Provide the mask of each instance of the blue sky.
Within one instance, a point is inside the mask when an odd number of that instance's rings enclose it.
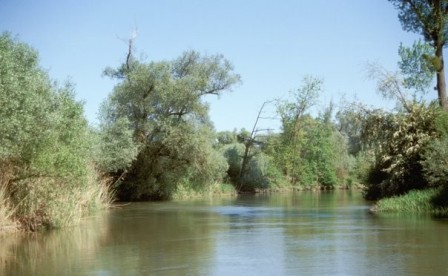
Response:
[[[101,75],[106,66],[116,67],[124,60],[127,49],[126,41],[134,29],[139,29],[136,44],[137,53],[149,60],[172,60],[186,50],[196,50],[206,54],[222,54],[231,62],[244,81],[231,92],[223,94],[219,99],[207,98],[210,105],[210,116],[217,130],[251,129],[259,109],[264,101],[287,96],[288,92],[300,87],[302,78],[307,74],[324,79],[324,92],[321,96],[319,108],[323,108],[332,99],[336,104],[344,94],[348,100],[354,97],[367,104],[381,106],[387,104],[375,93],[375,83],[366,77],[366,62],[377,62],[394,71],[398,60],[397,52],[400,41],[409,46],[420,36],[402,31],[395,8],[387,0],[281,0],[277,1],[209,0],[166,0],[150,1],[86,0],[68,1],[46,0],[37,1],[13,0],[0,0],[0,31],[8,31],[33,47],[39,52],[42,67],[47,70],[52,78],[61,82],[68,79],[75,83],[77,98],[85,102],[86,115],[91,124],[96,124],[98,107],[112,90],[115,82]],[[259,125],[277,128],[278,122],[266,120]]]

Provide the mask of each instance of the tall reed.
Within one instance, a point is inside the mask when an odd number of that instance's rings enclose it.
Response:
[[[448,215],[448,208],[440,206],[435,206],[433,203],[433,199],[440,193],[440,189],[428,189],[424,190],[413,190],[402,196],[397,196],[389,198],[382,199],[378,201],[374,209],[381,212],[390,212],[388,211],[397,212],[420,213],[429,213],[441,216],[445,216]]]
[[[18,223],[13,219],[14,211],[14,206],[11,204],[7,189],[9,181],[13,174],[14,168],[11,163],[0,162],[0,234],[5,232],[14,231],[18,229]]]

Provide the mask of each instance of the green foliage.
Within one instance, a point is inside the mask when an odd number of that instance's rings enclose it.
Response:
[[[25,152],[25,145],[28,145],[42,130],[35,127],[36,118],[46,119],[46,110],[41,105],[45,106],[50,97],[48,91],[50,88],[50,84],[46,75],[38,66],[38,60],[37,53],[24,43],[17,42],[7,33],[0,36],[0,78],[1,82],[0,91],[1,95],[0,100],[0,123],[2,130],[0,133],[0,158],[5,159],[9,158],[15,159]]]
[[[278,102],[277,107],[277,112],[281,118],[282,126],[281,142],[276,157],[276,161],[280,166],[286,177],[290,179],[293,184],[296,184],[299,179],[299,173],[308,171],[303,168],[301,160],[301,152],[306,144],[307,138],[304,133],[306,128],[304,125],[309,119],[309,115],[306,114],[312,106],[316,104],[320,91],[321,93],[322,80],[306,76],[303,80],[303,86],[290,94],[290,99]],[[305,177],[303,175],[300,181],[304,181]]]
[[[437,187],[440,186],[448,186],[448,138],[446,137],[440,139],[436,139],[430,142],[426,148],[426,151],[424,152],[423,159],[421,162],[423,169],[425,177],[429,185]]]
[[[381,212],[395,212],[418,213],[430,213],[434,215],[446,217],[448,214],[448,204],[447,200],[448,190],[443,188],[430,188],[432,189],[420,190],[413,190],[406,194],[401,196],[396,196],[389,198],[385,198],[378,201],[375,206],[375,210]]]
[[[405,195],[392,197],[383,199],[377,202],[375,209],[378,211],[383,212],[393,211],[394,212],[410,212],[414,213],[425,212],[430,212],[433,208],[431,202],[431,198],[436,194],[437,190],[429,190],[421,191],[413,190]]]
[[[213,147],[215,136],[208,118],[208,107],[201,99],[207,95],[219,95],[239,82],[239,75],[232,73],[233,69],[229,62],[220,55],[210,56],[202,56],[196,52],[190,50],[174,61],[151,62],[147,63],[132,59],[117,69],[106,69],[105,74],[121,80],[103,105],[101,112],[102,125],[112,126],[123,131],[110,134],[112,141],[127,141],[128,147],[123,153],[121,161],[112,167],[104,167],[110,172],[129,169],[124,182],[118,182],[118,197],[128,200],[161,199],[171,198],[178,184],[188,182],[192,185],[204,186],[222,178],[227,168],[225,160],[217,154]],[[118,126],[122,120],[128,120],[133,142],[129,143],[129,137],[125,126]],[[138,152],[134,156],[134,145],[138,146]]]
[[[272,187],[275,182],[278,181],[278,175],[275,174],[274,166],[273,165],[272,160],[269,156],[259,153],[250,160],[248,164],[247,170],[240,180],[241,188],[242,191],[254,191],[266,189]]]
[[[336,114],[336,127],[339,133],[343,135],[347,141],[348,150],[349,154],[356,156],[361,150],[361,139],[362,117],[360,113],[355,110],[351,107],[347,107],[338,111]]]
[[[130,127],[130,123],[128,119],[123,116],[110,125],[102,125],[99,133],[96,134],[97,138],[97,144],[96,153],[94,157],[96,163],[100,170],[115,173],[129,168],[136,157],[138,152],[138,147],[133,138],[133,131]]]
[[[267,189],[283,185],[285,181],[283,175],[278,169],[272,156],[263,152],[261,148],[257,146],[254,148],[245,171],[243,174],[240,174],[241,166],[245,147],[242,139],[240,143],[226,144],[220,147],[220,151],[227,161],[228,165],[227,175],[228,179],[238,190],[246,192],[254,192],[254,191]],[[243,136],[245,132],[243,129],[238,136]]]
[[[348,177],[348,170],[349,165],[347,143],[346,138],[339,133],[331,121],[332,113],[332,106],[318,118],[313,118],[308,114],[309,108],[315,104],[321,91],[322,81],[314,78],[305,78],[303,87],[297,90],[292,96],[290,100],[283,101],[278,104],[277,111],[282,120],[282,127],[283,131],[279,137],[271,140],[271,145],[266,148],[273,154],[278,168],[280,168],[292,184],[310,188],[315,187],[328,188],[332,188],[341,183]]]
[[[448,216],[448,188],[446,185],[437,189],[436,188],[436,193],[432,196],[431,201],[432,206],[441,209],[446,211],[444,212],[439,212],[436,214],[441,215]]]
[[[413,189],[421,189],[426,187],[427,183],[423,175],[423,169],[421,163],[423,159],[423,153],[430,140],[436,136],[436,132],[434,121],[436,114],[436,109],[433,107],[427,107],[423,105],[415,104],[409,106],[409,112],[398,113],[372,112],[367,115],[364,124],[362,136],[366,145],[374,149],[375,153],[375,161],[369,174],[366,193],[366,197],[370,199],[375,199],[403,194]]]
[[[423,55],[423,57],[428,67],[431,71],[441,71],[443,68],[443,63],[441,58],[433,55]]]
[[[232,131],[234,132],[227,131],[223,131],[216,133],[218,145],[220,146],[225,145],[232,144],[237,142],[237,137],[236,130]]]
[[[408,89],[415,89],[419,92],[426,92],[427,89],[431,84],[434,78],[434,66],[428,58],[434,55],[434,50],[428,43],[423,43],[419,40],[416,42],[414,42],[411,48],[405,47],[401,43],[398,51],[401,59],[398,64],[401,72],[404,75],[403,86]]]
[[[448,18],[447,5],[446,1],[418,0],[389,0],[399,11],[399,18],[404,30],[419,33],[424,37],[426,41],[431,42],[432,46],[438,46],[439,42],[443,46],[446,42],[448,38],[447,35],[447,28]]]
[[[430,68],[436,72],[437,80],[437,88],[439,103],[442,108],[446,110],[448,109],[448,104],[446,92],[446,84],[443,59],[443,50],[448,40],[448,3],[444,0],[437,1],[429,0],[390,0],[399,11],[399,18],[404,30],[413,32],[420,33],[434,50],[434,55],[429,54],[425,54],[425,59],[427,64],[430,64]]]
[[[230,182],[237,184],[239,180],[240,170],[241,170],[242,156],[244,153],[244,145],[241,143],[234,143],[232,144],[224,145],[220,150],[222,153],[228,164],[228,167],[227,174]]]
[[[448,112],[440,111],[437,115],[435,122],[435,126],[438,136],[436,139],[432,139],[427,146],[423,154],[423,160],[421,161],[426,181],[432,186],[437,187],[441,186],[448,187]]]
[[[92,205],[100,192],[95,173],[91,168],[90,159],[91,142],[87,122],[84,117],[82,104],[74,99],[72,86],[68,84],[63,87],[52,84],[49,78],[38,65],[37,53],[25,44],[16,41],[8,34],[3,34],[0,38],[0,103],[2,107],[0,111],[0,157],[2,185],[9,197],[9,203],[14,206],[14,218],[22,223],[23,227],[33,230],[43,227],[59,227],[75,223]]]

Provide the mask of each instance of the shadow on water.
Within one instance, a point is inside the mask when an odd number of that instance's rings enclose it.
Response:
[[[369,204],[364,201],[359,193],[347,191],[312,193],[244,195],[233,198],[177,202],[135,203],[120,209],[113,209],[98,216],[86,219],[81,226],[42,234],[20,235],[0,239],[0,275],[295,275],[299,274],[314,275],[394,275],[425,274],[440,275],[448,273],[445,263],[448,255],[448,221],[433,219],[427,216],[408,216],[392,214],[373,214],[369,212]]]

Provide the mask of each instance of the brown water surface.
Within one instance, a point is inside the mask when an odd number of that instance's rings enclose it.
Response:
[[[179,202],[133,203],[122,208],[113,209],[93,217],[85,219],[80,226],[46,233],[0,237],[0,275],[414,275],[448,275],[448,221],[421,215],[370,214],[368,203],[364,201],[359,192],[335,191],[318,193],[306,192],[289,194],[251,195],[229,198]]]

